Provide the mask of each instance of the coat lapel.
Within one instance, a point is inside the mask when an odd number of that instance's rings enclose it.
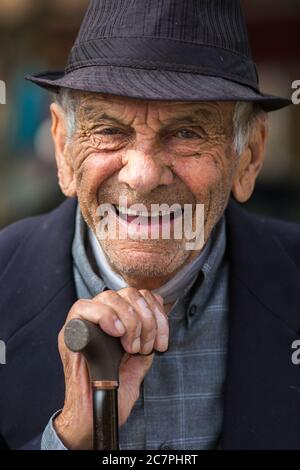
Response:
[[[300,449],[300,368],[292,364],[291,359],[292,352],[291,343],[299,337],[300,325],[300,302],[299,298],[300,272],[286,252],[274,233],[271,225],[245,211],[232,201],[227,209],[228,249],[230,271],[229,292],[230,309],[229,328],[229,340],[222,448],[227,449]]]
[[[12,227],[12,235],[20,240],[13,254],[0,279],[0,301],[1,323],[2,329],[1,334],[3,339],[10,341],[17,331],[23,328],[41,313],[51,309],[51,304],[66,286],[73,282],[72,257],[71,248],[74,232],[74,227],[76,199],[69,199],[53,211],[43,216],[22,221]]]
[[[17,449],[42,432],[53,412],[62,407],[64,398],[64,376],[57,346],[57,337],[69,310],[76,299],[76,295],[73,277],[71,248],[74,231],[75,210],[76,204],[75,200],[68,200],[55,210],[44,216],[20,222],[14,229],[14,233],[21,231],[19,235],[20,242],[1,278],[0,289],[1,337],[6,339],[7,347],[7,365],[1,369],[0,402],[6,405],[1,408],[0,433],[4,436],[9,448]]]

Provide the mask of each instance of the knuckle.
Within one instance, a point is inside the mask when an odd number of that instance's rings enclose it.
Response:
[[[144,345],[145,344],[151,342],[153,343],[155,340],[157,336],[156,332],[153,330],[150,331],[142,332],[141,339]]]
[[[109,325],[111,320],[114,320],[114,316],[113,313],[108,310],[107,310],[100,312],[97,318],[99,326],[102,328],[106,326]]]
[[[144,296],[149,297],[147,298],[152,297],[152,294],[146,289],[140,289],[139,292]]]
[[[154,296],[150,291],[143,289],[139,291],[142,296],[149,304],[158,308],[160,307],[157,307],[157,303],[158,303]]]
[[[148,332],[152,332],[150,331],[156,332],[157,328],[157,324],[155,318],[153,317],[148,317],[150,318],[143,319],[143,329]]]
[[[137,298],[138,294],[138,290],[132,287],[127,287],[122,289],[119,292],[121,296],[123,296],[128,299],[133,299]]]
[[[128,321],[125,320],[125,327],[127,331],[130,335],[134,335],[139,334],[137,333],[141,331],[141,325],[139,320],[137,319],[132,319]]]
[[[128,311],[123,310],[122,312],[119,312],[119,317],[123,323],[127,332],[130,334],[132,333],[134,334],[139,327],[140,321],[140,320],[133,308],[130,308],[126,310]]]
[[[86,307],[88,302],[90,302],[89,300],[85,299],[78,299],[73,305],[71,309],[72,314],[75,315],[76,315],[83,312],[84,311]]]
[[[121,339],[121,343],[125,351],[130,354],[131,352],[131,343],[127,338],[123,337]]]
[[[115,298],[116,294],[117,295],[115,291],[111,290],[106,290],[102,292],[95,297],[95,300],[100,301],[104,301],[108,299]]]
[[[78,308],[82,308],[86,307],[87,303],[89,303],[91,302],[87,299],[80,299],[75,302],[75,307]]]
[[[129,287],[131,286],[127,287],[126,287],[120,290],[120,292],[122,292],[130,294],[135,294],[137,291],[137,289],[133,287]]]

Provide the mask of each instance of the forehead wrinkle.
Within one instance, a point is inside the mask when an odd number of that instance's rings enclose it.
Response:
[[[173,124],[195,124],[202,120],[207,123],[216,120],[214,124],[220,125],[225,123],[227,109],[225,106],[224,113],[221,107],[222,103],[216,102],[170,102],[172,101],[159,102],[143,100],[127,99],[117,99],[121,97],[114,97],[89,94],[85,96],[82,102],[81,110],[84,118],[88,121],[105,121],[124,126],[132,126],[136,119],[139,126],[144,124],[150,127],[154,127],[147,121],[157,121],[161,126],[162,130]],[[123,118],[130,113],[134,111],[132,117],[129,121]],[[99,106],[94,105],[98,102]],[[165,115],[169,115],[168,119]]]
[[[177,117],[174,116],[174,117],[168,119],[164,119],[163,122],[163,128],[175,124],[199,124],[199,117],[194,116],[190,114],[186,115],[185,115]]]
[[[193,103],[185,106],[181,106],[182,110],[178,109],[179,113],[186,113],[182,116],[174,116],[175,119],[180,119],[180,118],[188,120],[198,118],[198,119],[203,117],[207,120],[211,118],[214,118],[217,113],[218,118],[221,118],[223,115],[221,108],[217,104],[211,103]],[[176,110],[172,109],[174,115],[176,114]],[[174,119],[172,115],[170,119]]]
[[[151,127],[148,121],[153,120],[153,113],[157,119],[158,110],[154,108],[154,113],[150,111],[151,103],[145,102],[141,102],[139,106],[130,107],[129,103],[121,106],[118,102],[118,106],[114,109],[114,103],[105,102],[98,107],[97,107],[92,104],[82,104],[81,111],[83,120],[87,121],[86,124],[91,123],[95,124],[105,122],[113,123],[120,126],[132,126],[136,120],[136,126],[141,126],[145,125]]]
[[[123,125],[129,126],[133,123],[135,119],[135,114],[129,121],[123,118],[122,115],[126,114],[126,108],[123,107],[119,110],[122,112],[114,112],[111,105],[108,103],[103,103],[104,105],[97,107],[90,105],[83,105],[80,112],[82,121],[85,121],[85,125],[91,123],[96,124],[102,122],[108,122],[116,124],[114,125],[125,126]]]
[[[172,125],[204,125],[206,126],[212,124],[214,125],[214,128],[224,124],[224,117],[221,112],[217,116],[213,113],[204,109],[201,109],[188,114],[183,115],[179,116],[174,116],[163,120],[162,131]]]

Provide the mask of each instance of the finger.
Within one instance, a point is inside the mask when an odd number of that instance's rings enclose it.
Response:
[[[140,318],[142,327],[141,330],[141,348],[140,352],[146,355],[152,352],[156,335],[157,329],[157,325],[155,315],[152,311],[148,303],[144,297],[137,289],[133,288],[126,288],[119,291],[119,294],[125,298],[133,307]]]
[[[139,352],[140,348],[140,337],[142,325],[140,319],[132,305],[121,295],[118,294],[122,291],[117,292],[113,291],[105,291],[98,296],[93,299],[96,303],[99,302],[104,303],[114,309],[119,319],[124,326],[125,330],[125,334],[121,338],[121,342],[126,352],[133,353]]]
[[[144,297],[155,316],[156,321],[157,325],[157,333],[156,338],[154,344],[154,349],[158,350],[158,351],[162,352],[166,351],[168,347],[169,337],[169,325],[168,320],[163,307],[154,294],[147,290],[143,289],[139,291]]]
[[[143,380],[152,365],[154,354],[150,356],[139,355],[137,356],[129,355],[125,354],[122,359],[119,371],[119,388],[118,392],[119,418],[119,426],[122,426],[126,421],[134,405],[140,394],[140,387]]]
[[[164,300],[163,297],[158,294],[154,293],[152,293],[161,305],[163,308],[164,304]]]
[[[92,300],[85,299],[81,299],[74,304],[67,318],[66,324],[72,319],[78,318],[89,321],[95,324],[98,324],[103,331],[108,334],[115,337],[122,336],[125,332],[125,328],[120,320],[116,311],[111,307],[103,303],[97,303]]]
[[[125,297],[132,305],[139,316],[141,320],[142,325],[141,336],[141,348],[140,353],[144,355],[148,355],[153,353],[154,344],[156,336],[157,330],[157,325],[155,315],[152,311],[148,303],[142,294],[137,289],[133,288],[127,288],[122,290],[118,292]]]

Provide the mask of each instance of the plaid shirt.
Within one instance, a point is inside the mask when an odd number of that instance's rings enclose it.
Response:
[[[119,430],[120,450],[157,449],[195,450],[217,448],[221,433],[223,409],[223,389],[226,373],[226,359],[228,332],[228,265],[225,252],[226,242],[225,217],[223,217],[214,229],[209,249],[205,253],[197,278],[176,302],[169,314],[170,338],[168,351],[156,354],[151,368],[142,383],[140,395],[126,423]],[[95,274],[86,257],[84,261],[76,259],[75,279],[78,297],[93,297],[93,289],[100,288],[95,284],[104,282]],[[64,450],[65,448],[58,438],[53,428],[52,417],[43,434],[42,449]],[[82,218],[77,217],[73,253],[76,258],[76,250],[84,251],[84,227]]]

